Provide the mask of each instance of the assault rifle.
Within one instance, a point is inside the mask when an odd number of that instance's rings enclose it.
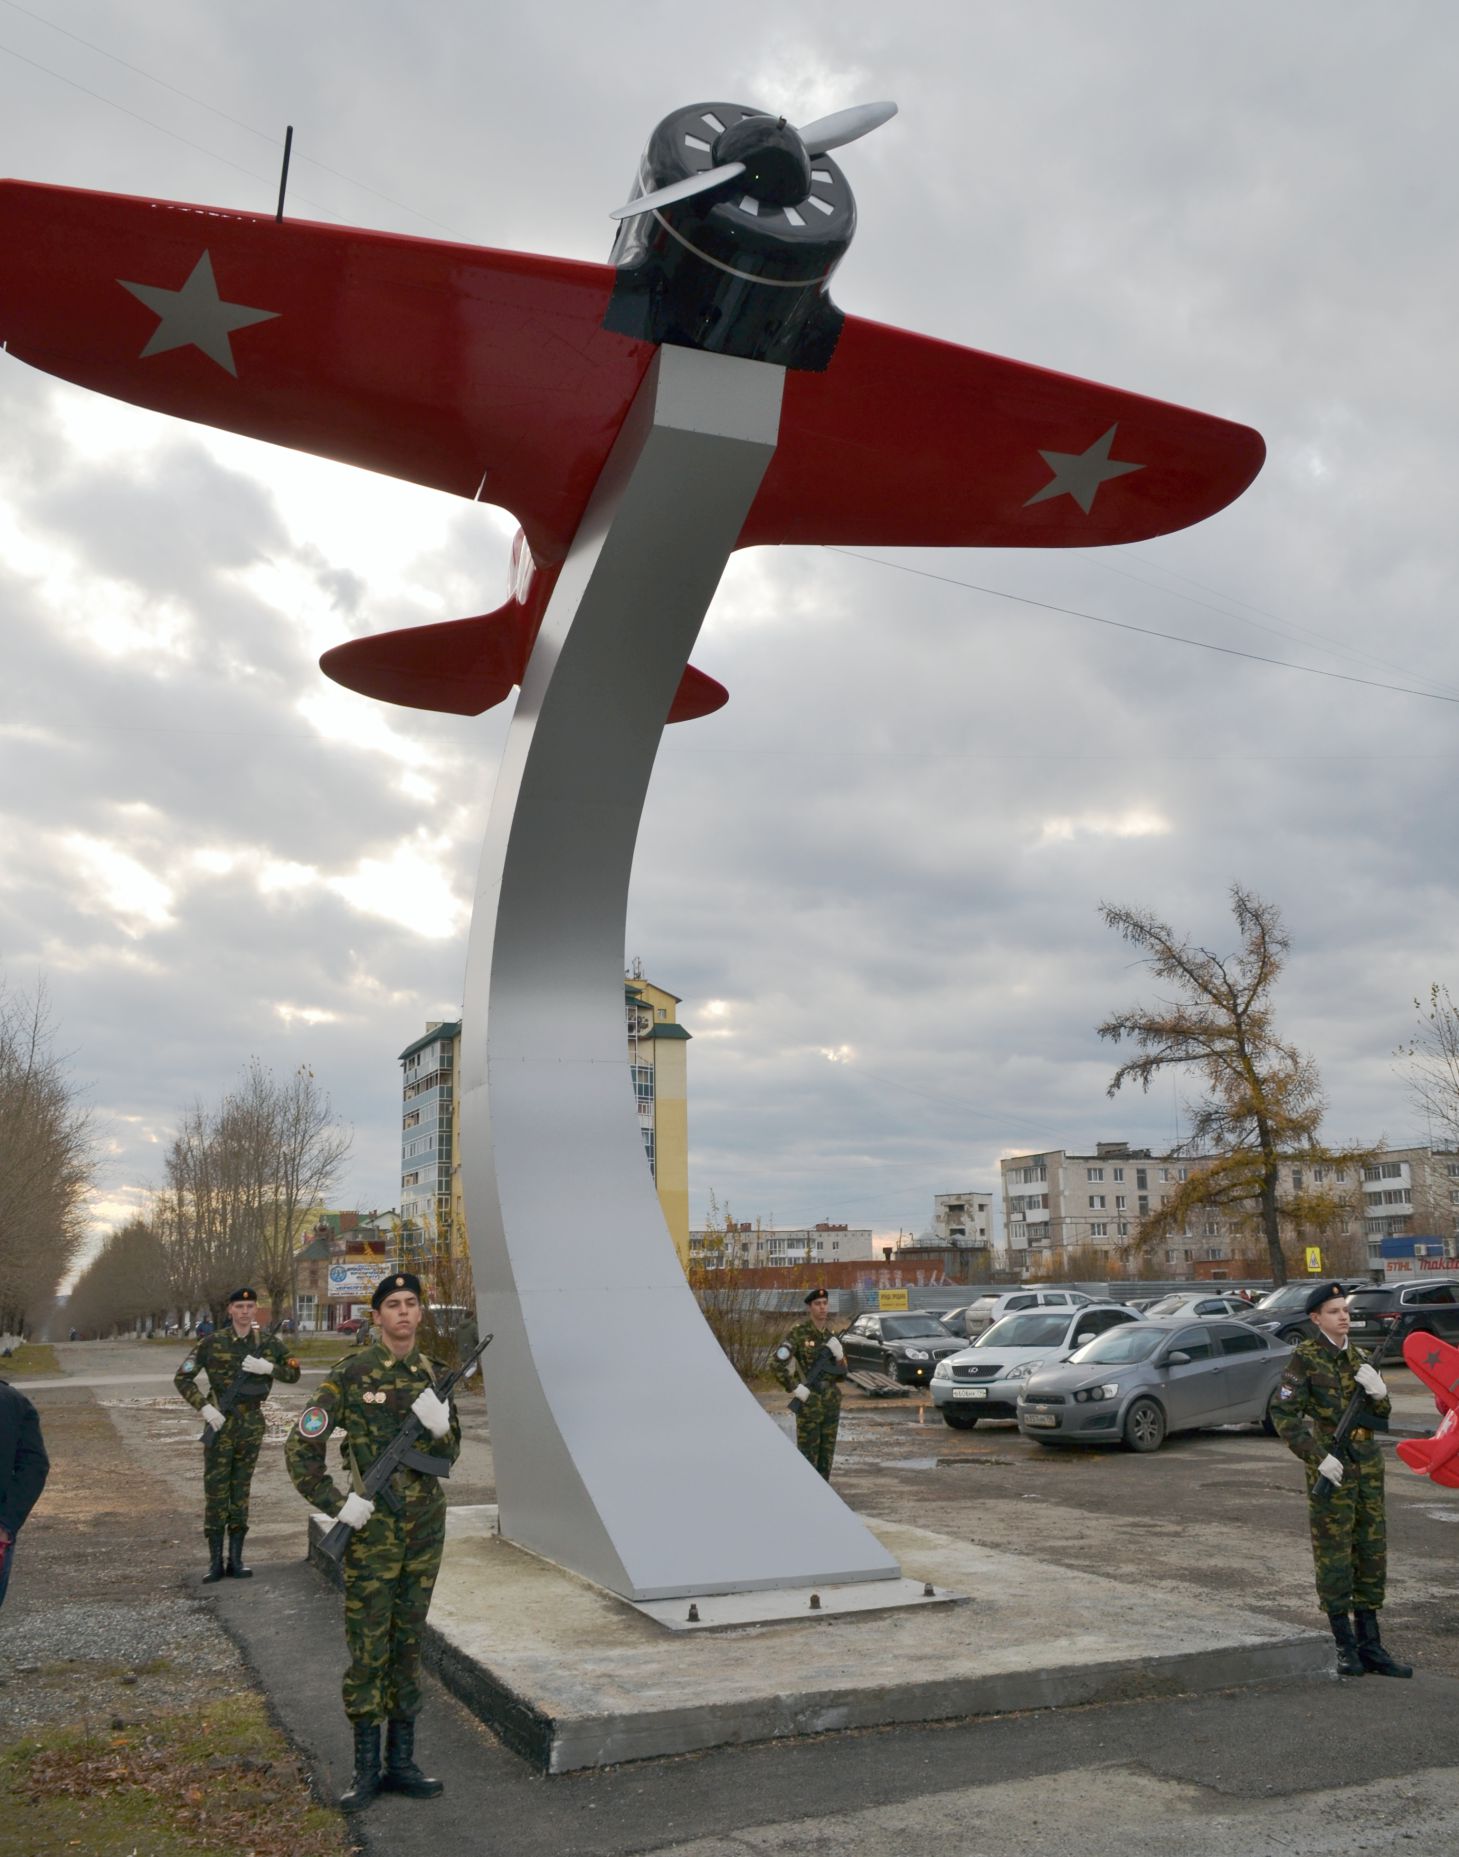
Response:
[[[830,1344],[833,1339],[839,1343],[842,1336],[828,1336],[819,1348],[803,1381],[805,1392],[802,1396],[798,1388],[792,1395],[788,1403],[789,1410],[798,1416],[809,1398],[813,1396],[829,1381],[840,1376],[845,1370],[844,1352],[833,1351]]]
[[[1368,1405],[1369,1395],[1359,1386],[1349,1400],[1334,1431],[1329,1447],[1331,1454],[1343,1459],[1346,1442],[1351,1431],[1364,1415]],[[1404,1335],[1413,1324],[1411,1320],[1397,1321],[1384,1337],[1368,1364],[1376,1370],[1391,1351],[1393,1343]],[[1313,1492],[1319,1502],[1328,1501],[1338,1488],[1328,1478],[1318,1475]],[[1387,1421],[1368,1411],[1366,1421],[1376,1429],[1387,1429]]]
[[[216,1404],[226,1422],[241,1400],[265,1398],[268,1385],[249,1385],[245,1383],[261,1378],[247,1372],[240,1367],[227,1390],[217,1397]],[[210,1451],[222,1428],[217,1433],[205,1422],[200,1439],[206,1453]],[[277,1335],[285,1317],[278,1317],[263,1336],[264,1341]],[[256,1320],[251,1327],[251,1351],[255,1351],[260,1344],[252,1338],[258,1336],[259,1330]]]
[[[425,1428],[414,1412],[410,1411],[393,1439],[381,1451],[360,1478],[359,1494],[372,1501],[383,1492],[386,1502],[398,1510],[399,1502],[389,1484],[394,1472],[403,1465],[421,1468],[411,1460],[429,1456],[414,1449]],[[456,1387],[468,1377],[493,1337],[489,1332],[454,1371],[432,1389],[443,1402],[448,1403]],[[344,1522],[337,1520],[318,1543],[319,1552],[338,1565],[354,1531]],[[432,1474],[448,1475],[449,1465],[439,1460],[439,1466],[432,1464]]]

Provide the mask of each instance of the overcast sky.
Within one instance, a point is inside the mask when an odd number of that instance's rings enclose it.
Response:
[[[1320,1063],[1334,1139],[1422,1139],[1392,1054],[1413,1023],[1412,996],[1455,973],[1456,561],[1459,13],[1425,4],[868,4],[398,7],[375,0],[220,7],[0,0],[0,174],[114,191],[271,211],[284,123],[295,124],[295,215],[602,261],[646,134],[672,107],[729,98],[806,119],[857,100],[894,97],[901,115],[843,156],[861,226],[833,291],[843,309],[1221,414],[1262,430],[1270,459],[1249,493],[1202,527],[1125,551],[907,553],[873,564],[818,550],[756,550],[733,560],[693,660],[731,690],[727,709],[666,736],[639,845],[625,953],[684,1000],[690,1063],[691,1205],[697,1222],[710,1189],[740,1217],[925,1228],[935,1192],[997,1185],[1000,1154],[1113,1138],[1165,1145],[1180,1124],[1171,1090],[1105,1100],[1113,1059],[1094,1026],[1149,987],[1097,915],[1101,899],[1150,908],[1215,947],[1232,943],[1226,890],[1237,879],[1280,905],[1295,943],[1279,1024]],[[469,896],[509,705],[473,721],[380,707],[328,684],[315,659],[341,638],[498,605],[514,521],[506,514],[120,406],[0,358],[0,619],[4,633],[0,958],[13,988],[42,977],[105,1137],[97,1226],[121,1219],[160,1177],[162,1145],[189,1100],[215,1100],[253,1054],[282,1072],[307,1061],[357,1135],[340,1204],[398,1203],[399,1049],[460,1006]],[[1170,643],[899,572],[895,561],[1058,606],[1416,692],[1409,696]]]

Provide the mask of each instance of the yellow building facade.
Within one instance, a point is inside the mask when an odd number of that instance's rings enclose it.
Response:
[[[691,1036],[677,1020],[678,997],[644,979],[637,964],[624,981],[629,1060],[642,1138],[663,1214],[681,1260],[687,1262],[689,1241],[688,1139],[687,1122],[687,1044]]]

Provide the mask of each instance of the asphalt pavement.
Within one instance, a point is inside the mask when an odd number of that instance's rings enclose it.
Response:
[[[1459,1706],[1459,1583],[1452,1555],[1459,1500],[1389,1463],[1394,1585],[1385,1636],[1419,1666],[1413,1681],[1318,1679],[1215,1694],[816,1737],[542,1779],[431,1681],[418,1733],[421,1760],[448,1788],[435,1802],[382,1799],[351,1823],[363,1850],[407,1857],[480,1852],[522,1857],[751,1857],[758,1852],[843,1857],[910,1847],[944,1857],[1006,1857],[1006,1853],[1266,1853],[1364,1852],[1459,1831],[1459,1774],[1451,1726]],[[1296,1463],[1259,1432],[1222,1432],[1175,1440],[1150,1458],[1114,1452],[1039,1452],[1004,1425],[954,1435],[915,1401],[879,1403],[848,1401],[837,1482],[855,1507],[1032,1554],[1052,1567],[1048,1608],[1058,1614],[1060,1563],[1179,1591],[1234,1593],[1273,1615],[1317,1626]],[[348,1782],[349,1746],[337,1688],[344,1661],[340,1597],[303,1561],[305,1508],[286,1484],[276,1447],[260,1466],[253,1581],[197,1590],[191,1565],[179,1575],[233,1639],[327,1796]],[[34,1383],[43,1425],[49,1400],[93,1400],[117,1435],[116,1476],[145,1472],[185,1553],[199,1523],[194,1416],[159,1390],[155,1351],[60,1347],[62,1361],[82,1376]],[[494,1494],[485,1417],[469,1409],[462,1482],[450,1499],[482,1502]],[[82,1526],[73,1516],[48,1515],[44,1498],[28,1533]],[[26,1590],[22,1560],[8,1606],[42,1607],[50,1596]],[[977,1631],[975,1606],[949,1618],[950,1631]],[[1407,1393],[1418,1429],[1423,1396]]]

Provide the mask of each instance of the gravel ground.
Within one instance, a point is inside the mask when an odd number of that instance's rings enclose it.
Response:
[[[236,1650],[200,1594],[183,1583],[201,1572],[198,1538],[178,1510],[166,1485],[126,1450],[109,1417],[88,1391],[59,1387],[36,1399],[52,1469],[44,1496],[20,1537],[9,1591],[0,1619],[0,1740],[7,1742],[44,1723],[78,1721],[90,1726],[133,1721],[156,1710],[203,1704],[252,1686]]]

